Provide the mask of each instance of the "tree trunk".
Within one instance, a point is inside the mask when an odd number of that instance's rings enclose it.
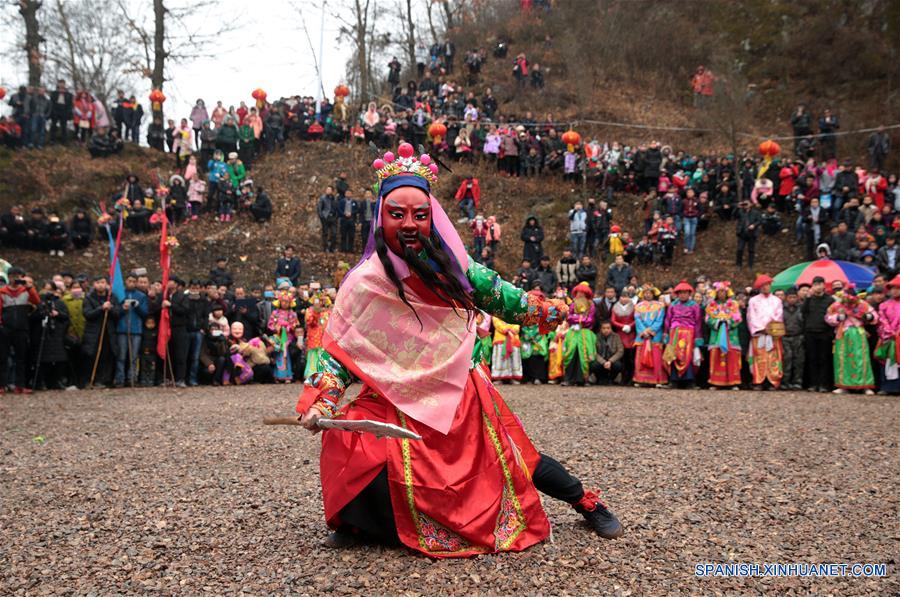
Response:
[[[162,90],[165,80],[165,62],[168,55],[165,49],[165,15],[167,11],[164,5],[164,0],[153,0],[154,10],[154,34],[153,38],[154,46],[154,51],[153,68],[151,76],[151,88]],[[163,104],[160,103],[155,105],[151,105],[152,117],[154,119],[158,118],[160,122],[164,122],[163,117]]]
[[[406,41],[409,64],[409,72],[412,73],[414,78],[417,71],[416,62],[416,49],[415,28],[412,13],[412,0],[406,0],[406,16],[407,37]]]
[[[359,78],[361,97],[361,101],[367,101],[371,92],[370,87],[369,66],[367,46],[368,20],[369,0],[362,4],[359,0],[355,0],[356,15],[356,37],[357,63],[359,71]]]
[[[43,66],[43,58],[39,45],[45,40],[40,34],[39,23],[37,13],[43,3],[38,0],[19,0],[19,11],[23,18],[26,32],[24,48],[26,54],[28,66],[28,86],[37,87],[41,85]]]

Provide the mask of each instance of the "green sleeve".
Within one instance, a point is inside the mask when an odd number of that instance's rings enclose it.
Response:
[[[509,323],[516,323],[521,324],[528,312],[529,305],[527,295],[523,290],[505,281],[495,272],[476,262],[470,257],[467,272],[467,277],[473,288],[473,299],[478,308]]]
[[[317,373],[327,374],[331,374],[346,385],[349,385],[351,381],[351,376],[348,370],[336,359],[323,349],[320,353],[319,359],[313,366],[310,377]]]

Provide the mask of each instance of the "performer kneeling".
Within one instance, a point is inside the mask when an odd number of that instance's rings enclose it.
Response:
[[[323,351],[315,371],[308,377],[296,408],[303,425],[314,431],[321,417],[389,422],[419,434],[422,439],[379,439],[372,435],[329,430],[323,433],[320,465],[326,521],[334,531],[325,545],[343,547],[361,540],[403,544],[433,557],[455,557],[504,551],[520,551],[545,539],[551,530],[537,491],[568,502],[605,538],[621,537],[624,528],[593,491],[588,491],[555,460],[535,450],[522,425],[493,386],[488,370],[472,361],[477,309],[523,326],[539,326],[543,334],[551,331],[568,316],[565,304],[519,290],[469,258],[448,216],[430,192],[438,170],[426,154],[416,158],[411,145],[403,143],[396,157],[390,152],[373,164],[380,181],[376,218],[362,260],[343,280],[324,334]],[[356,399],[343,397],[353,375],[364,385]]]

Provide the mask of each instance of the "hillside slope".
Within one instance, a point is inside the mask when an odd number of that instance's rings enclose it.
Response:
[[[219,255],[227,256],[239,283],[260,283],[270,279],[276,254],[288,243],[296,245],[304,266],[304,275],[327,280],[339,261],[355,262],[356,254],[326,254],[321,251],[320,230],[314,209],[318,195],[341,172],[347,172],[351,187],[359,192],[373,182],[369,164],[374,157],[368,149],[323,143],[290,143],[284,152],[262,158],[251,174],[254,181],[266,188],[273,200],[275,212],[272,223],[258,226],[243,215],[228,223],[215,222],[210,215],[174,228],[181,245],[173,255],[173,271],[183,277],[204,276]],[[158,153],[132,147],[122,156],[101,161],[90,160],[74,149],[52,148],[39,153],[0,154],[0,159],[10,166],[5,188],[0,188],[0,208],[7,209],[14,201],[59,210],[67,216],[75,205],[89,206],[117,191],[126,174],[133,171],[145,181],[166,169]],[[481,180],[484,214],[497,216],[503,230],[503,240],[496,267],[506,274],[513,273],[521,257],[520,228],[529,213],[540,217],[546,233],[545,250],[556,258],[567,243],[567,211],[575,199],[584,198],[580,190],[556,178],[512,179],[500,176],[485,165],[454,165],[454,174],[443,172],[435,192],[455,220],[457,211],[452,197],[462,176],[475,175]],[[637,267],[640,278],[663,283],[704,273],[748,284],[754,273],[735,271],[733,265],[736,242],[732,224],[714,221],[709,230],[698,236],[698,251],[693,255],[678,254],[672,268]],[[3,259],[22,265],[41,278],[63,270],[90,273],[102,273],[109,263],[105,244],[95,243],[86,251],[69,252],[64,259],[28,251],[4,250]],[[125,232],[122,252],[123,268],[145,267],[158,276],[158,235],[131,235]],[[786,235],[760,240],[757,270],[776,273],[802,257]],[[636,196],[620,196],[614,205],[615,221],[634,234],[640,231],[641,217]],[[471,234],[460,226],[461,237],[470,244]]]

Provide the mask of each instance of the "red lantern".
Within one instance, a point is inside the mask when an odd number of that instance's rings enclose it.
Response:
[[[256,106],[258,110],[262,110],[266,104],[267,93],[261,88],[257,88],[250,94],[256,101]]]
[[[430,126],[428,130],[428,134],[432,139],[432,143],[436,144],[440,143],[442,138],[446,135],[447,127],[443,124],[439,122],[435,122]]]
[[[346,85],[340,84],[334,88],[334,93],[335,97],[341,98],[345,98],[350,95],[350,90]]]
[[[570,130],[563,134],[561,138],[563,142],[567,145],[567,149],[569,152],[573,152],[575,146],[580,145],[581,141],[581,137],[579,133],[578,133],[573,130]]]
[[[2,100],[6,95],[6,89],[2,87],[0,87],[0,100]]]
[[[153,89],[149,95],[149,99],[151,103],[151,108],[153,112],[160,112],[162,109],[162,104],[166,101],[166,97],[160,89]]]
[[[780,153],[781,149],[780,145],[776,142],[772,140],[766,140],[760,144],[758,149],[760,154],[763,156],[772,159]]]

